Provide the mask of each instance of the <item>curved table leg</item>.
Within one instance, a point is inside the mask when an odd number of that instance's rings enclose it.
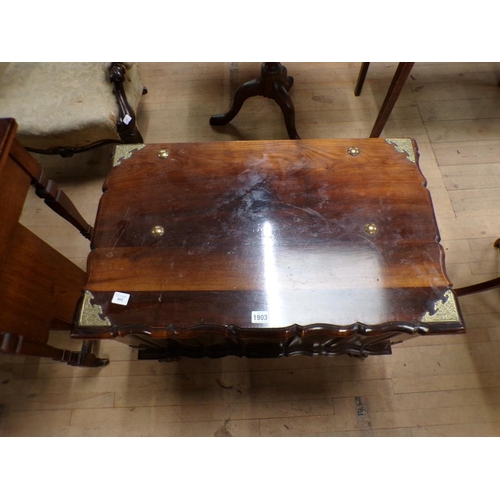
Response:
[[[260,77],[255,79],[240,86],[237,90],[234,97],[232,107],[227,113],[214,115],[210,118],[210,125],[216,126],[225,125],[231,121],[237,114],[240,110],[245,100],[250,97],[259,96],[267,97],[276,101],[280,107],[283,113],[288,133],[291,139],[300,139],[295,127],[295,112],[293,104],[288,92],[293,85],[294,81],[293,77],[287,76],[287,70],[281,63],[273,62],[262,63]]]
[[[284,117],[285,123],[287,130],[290,139],[301,139],[297,132],[295,124],[295,111],[293,103],[285,87],[275,84],[274,91],[274,99],[281,109]],[[293,85],[293,79],[292,82]]]
[[[231,109],[226,113],[213,115],[210,119],[210,125],[217,126],[228,124],[237,114],[240,110],[243,104],[248,98],[256,96],[263,95],[263,85],[262,78],[260,77],[245,83],[238,88],[235,93]]]
[[[288,91],[291,89],[294,83],[294,81],[293,77],[289,76],[287,77],[286,77],[283,83],[283,87]]]

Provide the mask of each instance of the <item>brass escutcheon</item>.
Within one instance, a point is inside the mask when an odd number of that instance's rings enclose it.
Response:
[[[359,155],[360,151],[359,148],[355,147],[356,146],[352,146],[347,149],[348,154],[355,156]]]
[[[378,230],[377,225],[374,223],[369,223],[365,225],[364,229],[367,234],[372,235],[376,234]]]
[[[158,238],[162,237],[165,233],[165,230],[163,226],[159,225],[155,226],[154,226],[151,231],[152,236]]]
[[[163,149],[158,152],[158,157],[164,159],[168,158],[169,156],[169,151],[165,149]]]

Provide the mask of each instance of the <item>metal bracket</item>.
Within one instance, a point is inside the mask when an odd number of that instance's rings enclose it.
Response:
[[[434,304],[434,312],[432,313],[427,312],[420,321],[422,323],[432,323],[455,322],[460,323],[460,319],[454,295],[451,290],[447,290],[444,294],[442,299],[437,300]]]
[[[78,326],[88,327],[111,326],[111,322],[107,317],[103,315],[103,311],[101,306],[97,304],[93,304],[94,297],[92,293],[88,290],[86,290],[84,296],[82,304],[78,321]]]
[[[120,165],[122,160],[131,158],[133,152],[142,149],[147,145],[143,144],[121,144],[116,146],[114,156],[113,167]]]
[[[411,139],[403,138],[388,138],[384,140],[389,144],[393,144],[395,146],[395,150],[401,153],[406,153],[408,158],[412,163],[416,163],[416,156],[414,147]]]

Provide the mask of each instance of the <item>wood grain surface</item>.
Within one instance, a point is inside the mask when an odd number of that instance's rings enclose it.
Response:
[[[446,302],[445,294],[451,286],[444,269],[444,255],[426,181],[418,167],[416,143],[408,141],[406,152],[397,140],[371,139],[339,139],[331,140],[264,141],[158,144],[135,148],[125,160],[117,155],[116,164],[104,185],[88,264],[89,280],[86,293],[92,293],[92,307],[99,307],[110,326],[105,328],[84,319],[89,303],[82,300],[82,311],[73,338],[117,338],[142,349],[141,356],[152,357],[243,355],[269,357],[302,353],[319,354],[390,352],[389,344],[417,334],[465,332],[458,311],[454,317],[424,324],[424,315],[434,314],[439,301]],[[113,302],[115,291],[128,294],[127,304]],[[371,225],[377,226],[373,235],[366,229]],[[159,151],[169,151],[166,158],[159,157]],[[154,227],[162,227],[162,234],[155,234]],[[355,156],[348,152],[357,147]]]

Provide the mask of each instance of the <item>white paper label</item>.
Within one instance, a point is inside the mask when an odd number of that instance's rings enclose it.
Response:
[[[252,311],[251,316],[251,322],[254,323],[264,323],[264,324],[269,322],[269,316],[268,311]]]
[[[129,124],[132,119],[133,118],[129,115],[127,113],[123,119],[123,122],[127,125]]]
[[[123,305],[127,305],[130,297],[130,294],[119,292],[115,292],[114,294],[111,302],[116,304]]]

